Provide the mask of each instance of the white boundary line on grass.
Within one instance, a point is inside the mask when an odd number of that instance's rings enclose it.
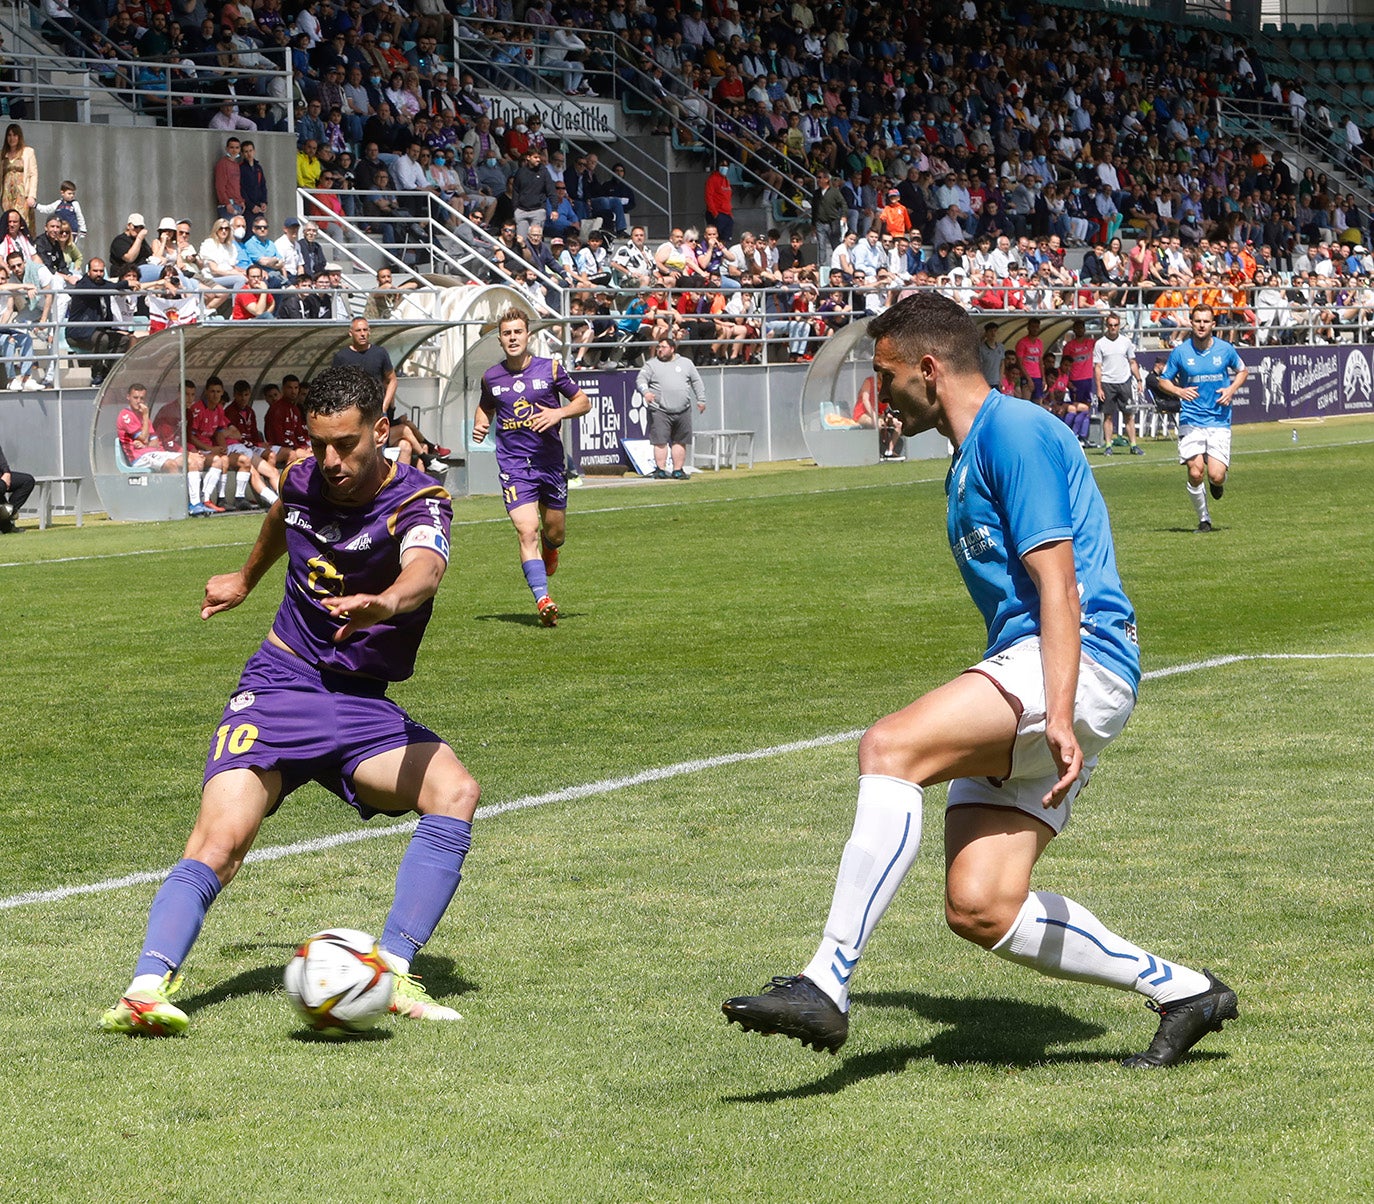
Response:
[[[609,793],[622,789],[715,768],[820,748],[859,739],[865,729],[855,729],[753,750],[681,762],[619,778],[607,779],[477,808],[476,819],[482,820],[521,810]],[[419,820],[409,820],[403,823],[348,831],[286,845],[269,846],[251,851],[244,860],[256,864],[412,832]],[[0,911],[31,905],[57,902],[73,896],[103,893],[164,880],[171,868],[155,871],[145,871],[92,883],[24,893],[0,899]],[[1152,680],[1249,661],[1309,661],[1374,659],[1374,652],[1356,653],[1259,653],[1226,655],[1148,671],[1142,680]]]
[[[841,488],[822,488],[739,496],[682,498],[628,505],[579,508],[576,515],[608,514],[679,507],[687,504],[710,505],[816,496],[940,483],[946,475],[942,472],[936,477],[848,486]],[[0,562],[0,569],[29,567],[241,547],[248,541],[133,550],[125,552],[61,557],[33,561]],[[1298,450],[1320,450],[1370,445],[1374,439],[1362,439],[1325,444],[1300,446]],[[1293,449],[1288,444],[1280,447],[1232,451],[1232,458],[1247,455],[1292,454]],[[451,526],[462,527],[509,523],[508,516],[494,516],[490,518],[455,520]],[[1129,462],[1124,458],[1091,464],[1092,471],[1121,466]],[[1177,467],[1176,462],[1171,458],[1137,467]]]

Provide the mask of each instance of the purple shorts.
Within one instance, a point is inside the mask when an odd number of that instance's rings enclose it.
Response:
[[[1096,387],[1092,377],[1072,380],[1072,398],[1075,403],[1092,405],[1096,398]]]
[[[1043,377],[1031,376],[1029,374],[1027,378],[1031,387],[1031,396],[1030,400],[1038,402],[1044,397],[1044,382]]]
[[[542,504],[546,509],[565,510],[567,505],[567,478],[563,465],[553,466],[518,465],[500,471],[503,500],[508,512],[520,506],[536,502]]]
[[[379,812],[358,800],[351,775],[367,759],[397,747],[446,742],[385,696],[386,682],[321,670],[266,641],[246,664],[238,685],[211,740],[203,782],[229,769],[251,768],[281,773],[282,792],[277,805],[298,787],[313,779],[349,803],[367,820]]]

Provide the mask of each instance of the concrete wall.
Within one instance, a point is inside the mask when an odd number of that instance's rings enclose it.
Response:
[[[94,253],[106,258],[111,239],[122,232],[129,212],[142,212],[152,233],[161,217],[190,218],[197,244],[207,236],[215,213],[212,170],[223,149],[227,134],[208,130],[70,124],[28,121],[22,123],[26,142],[35,149],[39,172],[39,202],[49,203],[57,199],[59,182],[68,178],[78,185],[78,197],[90,231],[82,248],[88,259]],[[269,186],[269,215],[273,238],[280,234],[281,219],[295,210],[295,147],[293,134],[245,132],[238,136],[253,140]]]

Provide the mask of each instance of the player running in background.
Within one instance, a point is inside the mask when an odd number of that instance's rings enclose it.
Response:
[[[957,447],[947,480],[949,540],[965,584],[988,625],[988,648],[981,663],[871,727],[860,741],[858,804],[820,946],[802,974],[776,978],[763,994],[726,1000],[724,1014],[752,1031],[779,1033],[834,1052],[847,1039],[850,980],[864,948],[918,853],[924,788],[949,780],[945,827],[947,924],[961,937],[1007,960],[1055,977],[1139,992],[1162,1017],[1149,1049],[1125,1060],[1128,1067],[1168,1066],[1237,1012],[1236,994],[1211,975],[1155,956],[1111,931],[1082,905],[1054,892],[1030,887],[1032,871],[1051,840],[1062,829],[1103,748],[1122,730],[1133,709],[1140,673],[1134,614],[1117,573],[1107,511],[1087,463],[1064,424],[1040,408],[988,388],[980,368],[977,327],[960,305],[937,295],[917,295],[901,301],[869,324],[881,397],[899,415],[908,437],[933,427]]]
[[[127,992],[99,1021],[104,1031],[164,1035],[183,1033],[190,1019],[170,998],[180,984],[180,971],[215,897],[236,875],[263,822],[291,792],[316,779],[367,817],[416,811],[420,817],[398,870],[394,901],[379,943],[396,977],[391,1011],[419,1020],[461,1020],[457,1012],[433,1001],[409,971],[412,960],[434,931],[459,883],[480,788],[446,743],[386,697],[387,685],[410,677],[436,593],[448,565],[451,506],[447,492],[419,470],[389,463],[382,454],[388,433],[379,385],[357,368],[328,369],[313,382],[306,409],[313,457],[292,463],[282,474],[281,499],[271,508],[242,570],[210,578],[201,611],[203,620],[241,604],[280,556],[287,556],[285,593],[267,638],[248,662],[210,742],[200,810],[183,855],[157,893],[150,910],[145,941]]]
[[[505,354],[504,361],[489,368],[483,375],[480,401],[471,437],[479,444],[494,425],[496,433],[496,450],[504,503],[518,536],[521,566],[544,626],[556,626],[559,610],[549,595],[548,580],[555,572],[566,531],[567,474],[560,432],[560,422],[588,413],[591,402],[557,359],[535,357],[528,349],[529,336],[528,317],[519,309],[507,308],[498,318],[498,338]]]
[[[1198,518],[1197,532],[1212,532],[1204,479],[1213,499],[1221,499],[1229,467],[1231,437],[1232,401],[1249,374],[1232,344],[1214,337],[1215,313],[1209,305],[1195,305],[1190,312],[1191,337],[1174,348],[1159,379],[1160,389],[1180,400],[1178,445],[1180,462],[1186,466],[1188,491]]]

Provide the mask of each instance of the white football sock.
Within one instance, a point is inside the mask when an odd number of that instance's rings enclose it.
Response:
[[[402,975],[408,974],[411,962],[407,959],[386,949],[381,949],[380,952],[383,959],[395,974]]]
[[[1196,486],[1189,484],[1187,490],[1196,510],[1199,523],[1209,521],[1209,515],[1206,497],[1206,492],[1204,486],[1200,484]]]
[[[1047,976],[1137,991],[1162,1005],[1194,996],[1208,989],[1208,980],[1199,972],[1154,956],[1107,929],[1090,911],[1066,897],[1047,891],[1031,891],[1011,928],[991,950],[1001,958],[1033,968]]]
[[[212,468],[205,471],[203,483],[202,500],[214,501],[215,492],[222,476],[222,470],[212,465]]]
[[[236,478],[234,488],[236,500],[245,498],[250,481],[249,473],[239,472],[235,474]]]
[[[270,507],[278,500],[279,495],[269,486],[264,483],[263,487],[258,490],[259,497]]]
[[[803,973],[829,995],[843,1012],[848,1010],[849,982],[863,949],[916,858],[920,846],[923,790],[913,783],[884,775],[861,774],[853,829],[842,856],[831,907],[821,944]]]
[[[187,475],[189,504],[194,505],[200,504],[201,499],[202,472],[198,470],[190,470]]]

